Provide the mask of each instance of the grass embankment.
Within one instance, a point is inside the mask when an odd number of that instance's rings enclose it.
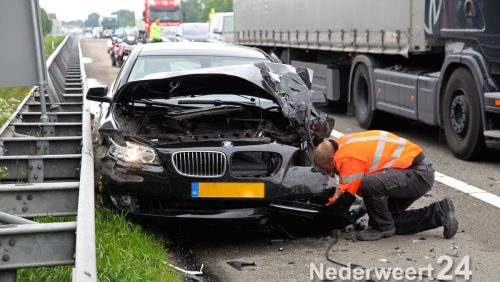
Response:
[[[145,232],[139,225],[131,223],[125,216],[104,208],[98,208],[96,212],[96,253],[98,277],[98,281],[180,281],[180,278],[165,264],[165,245],[163,239]],[[17,281],[71,281],[73,265],[52,267],[22,269],[17,272]],[[7,120],[31,88],[23,87],[0,89],[0,127]],[[50,55],[64,39],[64,37],[47,37],[43,40],[45,44],[46,58]],[[75,217],[50,217],[37,219],[40,223],[75,221]],[[4,172],[0,165],[0,180]]]
[[[143,231],[141,227],[128,221],[124,215],[104,208],[98,208],[96,214],[96,242],[98,281],[178,281],[181,279],[165,264],[165,256],[163,239],[154,236]],[[18,281],[70,281],[73,266],[61,266],[57,267],[53,267],[26,269],[19,270],[17,276]],[[59,218],[46,218],[37,220],[41,222],[71,221],[76,219],[67,217],[62,220]]]
[[[57,36],[55,37],[51,36],[48,36],[44,37],[44,43],[45,55],[47,59],[55,50],[64,39],[66,37],[62,36]]]

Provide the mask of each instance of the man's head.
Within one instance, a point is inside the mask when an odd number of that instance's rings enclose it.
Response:
[[[155,17],[154,21],[156,24],[160,24],[160,20],[159,17]]]
[[[332,158],[336,151],[336,149],[334,145],[331,141],[327,140],[321,142],[314,151],[314,160],[316,165],[327,171],[331,174],[336,172],[334,167],[332,163]]]

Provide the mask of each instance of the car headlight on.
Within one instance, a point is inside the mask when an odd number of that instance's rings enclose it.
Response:
[[[114,158],[130,163],[138,163],[158,165],[161,164],[155,150],[151,148],[127,142],[126,141],[126,146],[121,146],[112,141],[112,145],[110,146],[108,151],[108,155]]]

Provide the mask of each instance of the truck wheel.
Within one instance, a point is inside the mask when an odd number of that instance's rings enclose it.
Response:
[[[455,156],[464,160],[471,160],[477,157],[484,148],[483,125],[482,127],[480,100],[479,94],[472,73],[467,69],[462,67],[455,70],[450,77],[447,83],[442,104],[443,126],[446,140],[448,145]]]
[[[365,129],[369,129],[376,126],[376,120],[375,111],[372,110],[373,96],[371,92],[371,83],[369,75],[368,67],[364,64],[360,64],[356,68],[353,80],[352,89],[352,95],[354,106],[355,114],[358,122],[361,127]]]

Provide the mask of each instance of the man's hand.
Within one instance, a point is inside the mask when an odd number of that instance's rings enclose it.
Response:
[[[340,196],[334,195],[336,196],[333,202],[329,203],[326,207],[330,212],[340,215],[344,215],[348,212],[351,205],[355,202],[356,198],[354,195],[348,192],[344,192],[339,195]]]

